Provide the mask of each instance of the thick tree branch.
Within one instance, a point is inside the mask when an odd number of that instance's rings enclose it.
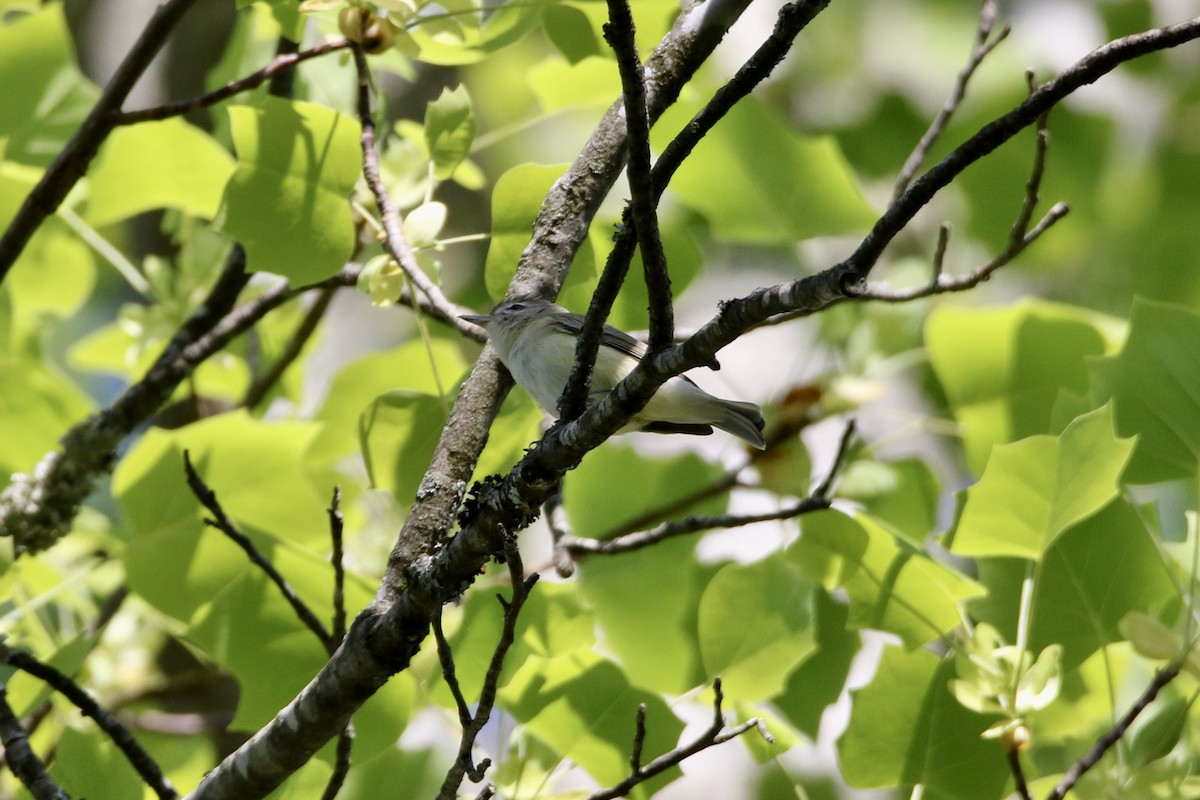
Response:
[[[30,239],[46,218],[55,211],[71,189],[83,175],[102,144],[117,122],[117,115],[127,96],[169,37],[171,31],[196,0],[166,0],[156,10],[139,37],[113,75],[94,107],[27,197],[0,239],[0,282],[2,282]]]
[[[254,799],[271,791],[343,727],[352,712],[395,673],[406,667],[424,639],[437,608],[469,586],[483,564],[504,546],[499,526],[447,539],[491,423],[510,384],[488,347],[462,387],[389,562],[388,573],[373,604],[351,626],[345,643],[302,693],[271,722],[209,774],[190,797]],[[624,129],[620,106],[612,107],[573,165],[549,192],[509,292],[514,296],[554,296],[598,206],[616,179],[623,163]],[[745,7],[749,0],[711,0],[686,7],[646,64],[654,79],[647,82],[648,108],[654,119],[667,107]]]

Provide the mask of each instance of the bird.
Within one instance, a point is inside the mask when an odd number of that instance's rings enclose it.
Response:
[[[558,418],[558,403],[573,367],[577,340],[583,328],[584,318],[553,302],[537,299],[518,299],[499,303],[489,314],[468,314],[460,318],[485,328],[490,343],[515,380],[551,417]],[[638,431],[710,435],[715,426],[759,449],[765,449],[764,421],[760,408],[752,403],[718,398],[706,392],[684,375],[669,378],[617,434]],[[605,324],[591,380],[591,401],[610,391],[635,368],[647,351],[647,347],[624,331]]]

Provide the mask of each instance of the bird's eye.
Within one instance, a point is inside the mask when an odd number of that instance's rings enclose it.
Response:
[[[508,309],[510,311],[520,311],[525,309],[525,304],[520,302],[509,304]]]

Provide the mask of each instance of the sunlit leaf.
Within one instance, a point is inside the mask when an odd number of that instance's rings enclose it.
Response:
[[[968,491],[966,504],[953,535],[953,551],[963,555],[1011,555],[1035,559],[1065,530],[1100,510],[1120,493],[1118,480],[1135,447],[1132,439],[1118,439],[1113,433],[1112,406],[1106,406],[1075,420],[1059,437],[1035,436],[995,448],[979,483]]]
[[[216,226],[236,239],[246,248],[249,269],[283,274],[299,285],[313,282],[334,273],[350,255],[354,244],[354,232],[347,198],[361,169],[360,129],[357,121],[315,104],[266,98],[260,106],[231,106],[229,112],[238,165],[227,187]]]

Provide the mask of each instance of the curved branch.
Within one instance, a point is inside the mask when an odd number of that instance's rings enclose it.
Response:
[[[160,5],[108,83],[94,107],[27,197],[0,239],[0,283],[2,281],[44,219],[55,211],[71,189],[83,175],[102,144],[117,123],[118,113],[127,96],[166,41],[170,33],[196,0],[168,0]]]

